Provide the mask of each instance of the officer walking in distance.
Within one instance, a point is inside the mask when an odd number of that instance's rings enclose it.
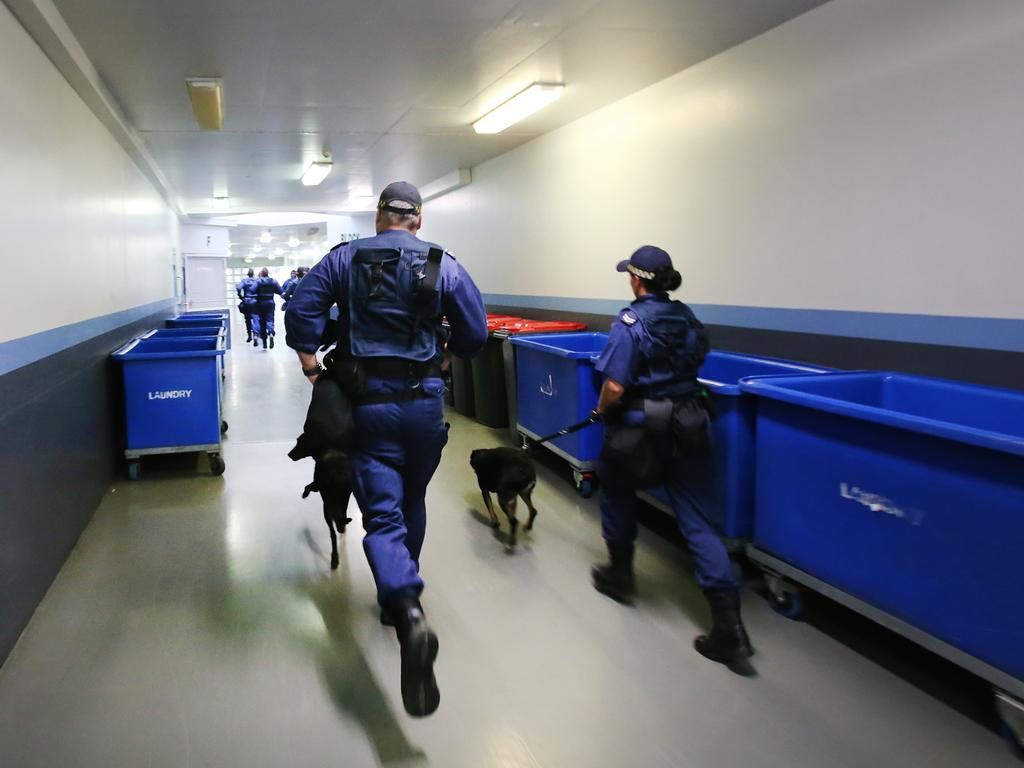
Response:
[[[254,270],[250,268],[247,272],[247,276],[241,280],[236,288],[236,294],[240,300],[239,309],[244,319],[247,336],[246,342],[253,342],[253,318],[257,297],[257,287],[258,281],[255,277]]]
[[[427,623],[419,600],[424,584],[418,569],[426,525],[425,492],[448,438],[444,420],[442,367],[446,353],[466,358],[475,356],[486,342],[486,317],[481,295],[466,271],[448,252],[415,236],[422,225],[422,199],[417,189],[407,182],[394,182],[381,192],[376,215],[376,236],[335,246],[297,285],[285,315],[287,344],[297,351],[303,372],[313,383],[325,370],[315,357],[333,304],[339,307],[339,337],[329,365],[332,376],[345,378],[341,385],[353,393],[355,442],[350,455],[353,489],[365,527],[364,549],[376,582],[382,622],[395,626],[401,649],[401,691],[405,709],[413,716],[427,716],[436,710],[440,697],[433,670],[439,639]],[[446,316],[450,330],[441,327]]]
[[[753,652],[740,616],[739,586],[725,548],[713,526],[719,503],[714,482],[705,394],[696,377],[709,349],[708,333],[688,306],[667,296],[682,283],[668,253],[654,246],[644,246],[618,265],[618,271],[628,273],[635,301],[616,318],[596,368],[604,377],[597,413],[605,422],[605,443],[599,466],[602,530],[611,562],[592,568],[595,589],[621,602],[631,602],[635,590],[633,555],[637,533],[635,489],[664,484],[680,529],[693,555],[697,581],[710,605],[713,618],[712,631],[695,639],[695,649],[707,658],[728,664],[749,657]]]
[[[270,350],[274,348],[275,332],[275,319],[276,305],[274,295],[282,295],[282,290],[277,280],[269,276],[269,270],[265,267],[260,270],[260,276],[256,284],[256,302],[254,306],[253,342],[254,346],[258,346],[260,339],[264,349],[268,348],[268,338]]]

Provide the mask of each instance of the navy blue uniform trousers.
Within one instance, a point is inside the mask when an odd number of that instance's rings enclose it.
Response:
[[[740,588],[727,552],[714,527],[719,501],[710,454],[694,459],[671,457],[667,460],[665,487],[680,531],[686,540],[695,562],[695,577],[702,589],[732,590]],[[610,546],[631,549],[637,536],[636,507],[636,486],[629,475],[613,462],[605,461],[603,456],[599,463],[600,501],[603,537]],[[662,456],[670,456],[671,450],[666,439]]]
[[[427,379],[417,384],[430,396],[407,402],[358,406],[355,411],[356,445],[350,453],[354,494],[360,507],[365,533],[363,546],[377,586],[378,600],[382,606],[397,596],[418,597],[424,587],[419,572],[419,560],[426,529],[425,495],[428,484],[440,461],[442,450],[447,442],[447,426],[444,421],[443,406],[444,382],[439,379]],[[406,381],[369,379],[365,394],[397,392],[410,387]]]
[[[253,331],[254,335],[264,338],[275,335],[275,318],[276,306],[274,301],[268,302],[258,302],[253,305],[252,316],[253,314]]]

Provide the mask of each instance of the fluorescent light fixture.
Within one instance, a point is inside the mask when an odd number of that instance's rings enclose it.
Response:
[[[278,257],[277,254],[271,253],[272,254],[268,254],[267,258],[270,260],[274,260]]]
[[[272,228],[310,224],[321,224],[325,222],[328,214],[309,212],[269,212],[230,215],[210,220],[218,225],[229,226],[245,225],[263,228]]]
[[[255,244],[252,249],[253,254],[254,253],[258,253],[262,252],[263,248],[261,244]]]
[[[278,247],[274,249],[273,253],[275,256],[279,256],[283,254],[284,253],[284,249],[280,247]]]
[[[419,188],[423,201],[433,199],[467,185],[472,182],[472,175],[470,169],[457,169]]]
[[[215,196],[213,199],[213,210],[216,212],[226,212],[230,210],[230,201],[228,196]]]
[[[194,115],[200,130],[220,131],[223,127],[223,113],[222,80],[218,78],[187,78],[185,82]]]
[[[296,248],[301,242],[296,236],[293,235],[288,239],[287,243],[290,248]]]
[[[252,263],[254,259],[255,258],[252,255],[248,256],[244,259],[245,264],[246,263]]]
[[[560,98],[565,88],[564,84],[534,83],[473,123],[474,131],[479,134],[494,134],[502,131]]]
[[[269,243],[272,239],[272,234],[269,228],[266,232],[261,233],[260,238],[260,243]]]
[[[301,178],[302,184],[306,186],[318,186],[328,176],[333,168],[330,153],[325,151],[323,160],[313,162],[307,169]]]

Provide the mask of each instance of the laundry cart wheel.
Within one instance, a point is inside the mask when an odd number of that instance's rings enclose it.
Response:
[[[220,427],[221,434],[225,434],[228,430],[228,424],[226,421],[222,421]]]
[[[128,477],[130,481],[137,481],[140,476],[140,462],[137,460],[130,460],[127,465]]]
[[[223,459],[219,453],[209,453],[209,461],[211,472],[214,476],[219,476],[224,473],[226,466]]]
[[[584,498],[590,498],[595,490],[594,474],[591,472],[586,472],[574,471],[574,484],[578,495]]]
[[[769,597],[771,606],[777,613],[787,618],[795,620],[800,619],[804,613],[806,607],[805,594],[801,592],[789,592],[787,591],[778,593],[772,592]]]

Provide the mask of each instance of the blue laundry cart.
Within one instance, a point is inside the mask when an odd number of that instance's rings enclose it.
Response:
[[[534,336],[519,336],[508,339],[517,348],[517,430],[525,442],[538,439],[587,418],[597,404],[601,380],[594,368],[594,363],[607,342],[608,333],[553,333]],[[582,496],[587,497],[593,492],[596,466],[602,448],[603,430],[600,424],[595,424],[546,444],[546,448],[567,461],[572,469],[575,487]]]
[[[226,331],[223,325],[205,325],[201,326],[188,326],[172,328],[163,328],[153,329],[141,335],[139,339],[152,339],[156,338],[173,339],[184,339],[204,337],[220,337],[225,341],[224,345],[227,349]],[[226,379],[226,355],[220,357],[220,368],[222,381]]]
[[[699,374],[699,381],[711,394],[716,415],[711,424],[713,466],[720,503],[714,525],[731,548],[740,548],[752,538],[754,517],[755,444],[754,439],[756,398],[742,392],[739,383],[744,377],[790,374],[821,374],[835,370],[792,361],[721,351],[713,351],[708,354]],[[667,492],[659,487],[638,491],[638,497],[659,508],[671,513]]]
[[[774,604],[787,616],[800,612],[801,586],[819,591],[981,676],[996,686],[1000,712],[1019,744],[1024,732],[1024,603],[1020,560],[1024,544],[1024,392],[890,373],[839,373],[828,376],[799,376],[744,380],[740,387],[757,398],[756,516],[750,558],[766,571]]]
[[[231,349],[231,323],[227,316],[217,313],[204,313],[200,314],[193,314],[179,315],[165,321],[165,328],[192,328],[206,326],[221,327],[226,335],[226,348]]]
[[[121,363],[123,372],[126,427],[126,450],[129,478],[138,479],[139,461],[143,455],[191,452],[208,453],[211,471],[217,476],[223,473],[225,465],[221,456],[222,404],[219,360],[224,354],[223,338],[219,337],[198,337],[182,339],[152,338],[134,340],[112,354],[113,359]]]

